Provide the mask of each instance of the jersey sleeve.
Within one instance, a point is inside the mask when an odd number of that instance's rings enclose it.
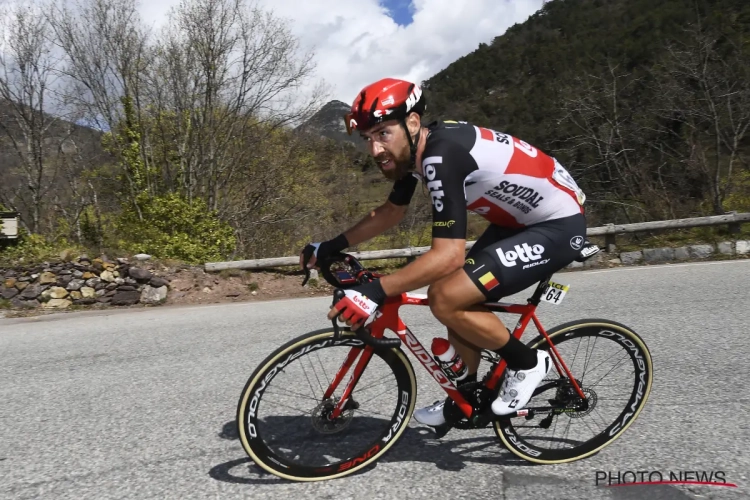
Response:
[[[410,202],[418,182],[417,178],[410,174],[394,182],[392,190],[387,200],[396,205],[408,205]]]
[[[456,143],[444,141],[427,145],[423,156],[422,165],[424,180],[431,199],[433,220],[432,225],[432,238],[441,238],[465,239],[467,234],[467,205],[464,187],[464,182],[469,173],[477,169],[476,162],[470,154]]]

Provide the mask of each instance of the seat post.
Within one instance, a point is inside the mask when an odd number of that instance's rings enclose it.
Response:
[[[535,291],[532,296],[528,299],[528,303],[535,306],[538,306],[541,300],[542,295],[548,287],[549,282],[553,275],[549,275],[540,281]]]

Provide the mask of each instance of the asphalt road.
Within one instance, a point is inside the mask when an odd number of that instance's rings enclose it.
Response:
[[[750,498],[750,392],[748,388],[750,348],[750,260],[575,272],[559,274],[557,280],[572,286],[562,306],[541,305],[539,315],[546,326],[582,317],[604,317],[628,324],[641,334],[653,353],[656,380],[647,406],[633,426],[614,444],[587,460],[556,466],[533,466],[520,462],[499,444],[492,431],[453,431],[439,441],[412,420],[402,439],[374,468],[343,479],[313,483],[292,483],[261,472],[245,455],[234,432],[236,402],[249,374],[264,357],[282,343],[302,333],[326,326],[327,297],[258,303],[61,314],[39,318],[0,319],[0,498],[106,499],[115,498],[397,498],[602,498],[627,499]],[[595,485],[597,471],[617,475],[618,471],[659,471],[667,478],[670,471],[724,472],[725,480],[738,488],[670,485],[609,487]],[[402,314],[419,339],[428,346],[430,337],[444,333],[425,307],[406,307]],[[412,357],[419,383],[418,406],[439,398],[438,387]]]

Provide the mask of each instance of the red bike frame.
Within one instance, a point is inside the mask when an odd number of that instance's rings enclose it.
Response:
[[[373,338],[383,338],[386,329],[393,331],[432,376],[433,378],[455,402],[465,416],[470,419],[473,415],[473,407],[462,395],[438,365],[432,356],[417,339],[399,316],[399,308],[404,305],[414,305],[425,306],[429,305],[427,296],[413,293],[404,293],[397,297],[389,297],[376,315],[376,319],[366,327]],[[503,312],[521,315],[512,335],[520,339],[529,321],[533,321],[536,327],[546,339],[550,346],[550,353],[555,368],[560,376],[565,373],[580,397],[585,400],[584,394],[557,351],[536,315],[537,304],[531,303],[524,305],[499,302],[487,302],[482,305],[495,312]],[[374,348],[370,346],[352,348],[324,395],[324,399],[331,397],[356,360],[353,373],[331,417],[336,418],[340,415],[354,388],[372,356]],[[498,383],[506,366],[506,362],[502,359],[493,371],[486,384],[489,389],[494,390]]]

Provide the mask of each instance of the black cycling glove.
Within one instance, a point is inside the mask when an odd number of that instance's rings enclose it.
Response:
[[[305,246],[302,252],[304,259],[304,265],[306,265],[310,259],[310,257],[314,255],[318,261],[338,252],[340,252],[348,247],[350,244],[343,233],[332,239],[318,243],[311,243]]]

